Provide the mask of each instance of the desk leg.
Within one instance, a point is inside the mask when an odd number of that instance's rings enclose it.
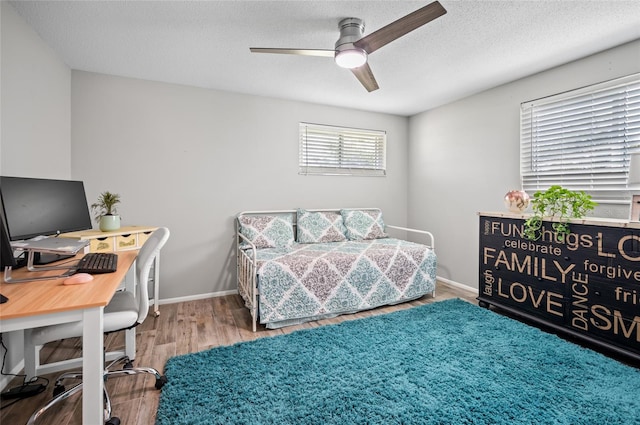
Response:
[[[124,354],[131,360],[135,360],[136,356],[136,328],[125,330],[125,349]],[[142,284],[137,281],[137,274],[135,273],[137,265],[137,259],[131,267],[127,273],[125,280],[125,289],[130,292],[136,294],[137,285]]]
[[[29,380],[38,375],[38,368],[40,364],[39,360],[39,353],[40,349],[31,343],[31,335],[32,329],[24,329],[24,369],[26,377],[24,379]]]
[[[103,354],[103,307],[98,307],[86,309],[83,314],[83,383],[82,416],[84,425],[91,425],[102,424],[104,420],[103,390],[104,386],[103,377],[104,367]]]
[[[160,253],[158,253],[154,260],[154,268],[153,266],[154,274],[154,300],[153,304],[154,312],[154,316],[157,317],[160,315],[159,308],[159,277],[160,257]]]

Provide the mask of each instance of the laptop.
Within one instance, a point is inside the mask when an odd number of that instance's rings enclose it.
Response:
[[[41,252],[53,253],[60,254],[75,255],[89,244],[90,240],[80,240],[68,238],[47,237],[45,238],[34,240],[12,241],[11,244],[12,248],[17,250]]]

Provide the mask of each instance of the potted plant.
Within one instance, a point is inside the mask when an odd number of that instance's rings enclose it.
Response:
[[[544,216],[553,219],[552,228],[556,233],[557,241],[564,242],[565,238],[570,232],[568,221],[571,219],[582,218],[588,211],[593,210],[597,203],[591,200],[591,196],[582,191],[572,191],[558,185],[554,185],[545,191],[537,191],[531,200],[533,215],[525,221],[524,234],[527,239],[532,240],[538,240],[542,234],[542,227]]]
[[[117,213],[117,209],[116,205],[120,203],[120,195],[105,191],[100,194],[96,202],[91,205],[91,208],[95,215],[94,216],[95,220],[99,223],[100,230],[104,232],[116,230],[120,228],[120,217]]]

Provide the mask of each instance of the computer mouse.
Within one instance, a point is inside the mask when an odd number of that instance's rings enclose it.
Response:
[[[93,280],[94,278],[91,274],[85,273],[78,273],[66,278],[63,282],[63,284],[68,285],[80,284],[87,283]]]

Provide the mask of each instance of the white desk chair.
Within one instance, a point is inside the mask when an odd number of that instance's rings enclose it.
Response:
[[[136,275],[137,279],[136,294],[128,290],[116,292],[111,300],[104,310],[103,320],[105,333],[131,329],[143,322],[148,315],[149,303],[147,282],[154,260],[169,237],[169,230],[165,228],[157,228],[141,248],[136,260]],[[25,335],[25,349],[32,353],[38,353],[40,347],[46,343],[62,339],[82,336],[82,322],[77,322],[68,323],[37,328]],[[110,377],[143,373],[153,374],[156,378],[155,387],[159,390],[166,382],[166,378],[153,368],[133,367],[132,360],[126,355],[109,364],[104,370],[105,381]],[[82,382],[67,390],[62,384],[64,379],[82,379],[82,372],[62,374],[56,381],[52,400],[33,414],[29,420],[28,425],[33,424],[47,409],[81,390]],[[111,416],[111,406],[109,397],[105,388],[104,394],[105,404],[105,423],[109,425],[120,425],[120,419]],[[117,364],[123,364],[123,368],[119,370],[108,370]]]

